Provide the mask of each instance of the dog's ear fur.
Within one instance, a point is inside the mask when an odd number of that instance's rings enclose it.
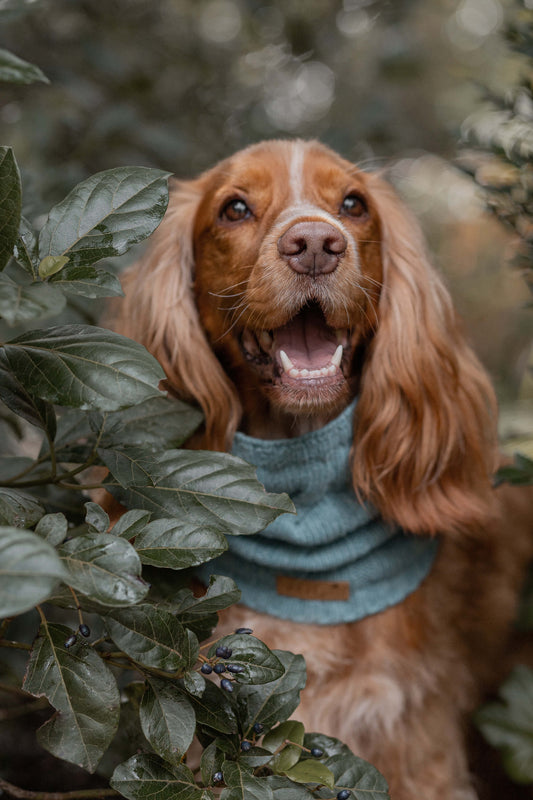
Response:
[[[200,321],[194,300],[193,285],[194,275],[193,230],[196,213],[204,191],[205,175],[194,181],[174,182],[171,187],[169,206],[163,221],[152,238],[145,256],[125,272],[122,277],[125,298],[112,304],[112,327],[117,331],[143,344],[160,362],[167,376],[169,388],[183,399],[193,401],[201,407],[205,417],[205,434],[203,446],[215,450],[225,450],[237,426],[240,414],[240,406],[236,391],[210,347]]]
[[[448,292],[425,255],[425,244],[417,223],[399,202],[391,188],[374,174],[368,185],[381,220],[382,232],[383,287],[379,310],[379,324],[364,366],[357,409],[353,457],[353,477],[356,490],[375,504],[384,517],[415,533],[459,532],[481,525],[495,512],[489,478],[496,464],[496,401],[487,376],[460,331]]]

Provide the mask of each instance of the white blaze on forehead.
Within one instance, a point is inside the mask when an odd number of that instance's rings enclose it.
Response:
[[[303,167],[304,159],[304,154],[306,143],[302,141],[296,141],[291,144],[290,165],[290,174],[289,178],[290,184],[291,198],[292,202],[298,204],[303,201],[304,179]]]

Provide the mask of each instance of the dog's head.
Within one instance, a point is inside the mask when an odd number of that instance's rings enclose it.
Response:
[[[206,417],[204,446],[214,449],[227,449],[239,424],[254,435],[276,437],[296,422],[296,430],[325,423],[358,395],[353,462],[354,485],[359,493],[371,499],[385,515],[413,531],[433,532],[476,524],[488,514],[488,476],[493,466],[495,413],[492,391],[484,373],[459,331],[448,293],[428,261],[418,226],[380,177],[362,171],[317,142],[268,141],[239,152],[193,181],[175,183],[168,212],[145,259],[128,271],[118,330],[142,342],[161,361],[173,391],[200,404]]]

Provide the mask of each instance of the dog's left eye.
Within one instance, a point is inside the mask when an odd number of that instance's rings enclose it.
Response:
[[[223,206],[221,213],[221,218],[233,222],[241,221],[250,217],[252,212],[242,198],[234,198]]]
[[[354,217],[361,217],[367,214],[368,208],[364,199],[358,195],[353,193],[346,196],[343,201],[340,209],[341,213]]]

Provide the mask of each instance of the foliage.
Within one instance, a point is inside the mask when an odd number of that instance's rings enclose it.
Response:
[[[286,722],[298,704],[306,673],[302,656],[272,650],[246,630],[216,639],[217,612],[237,602],[241,593],[231,579],[214,575],[202,597],[190,591],[190,569],[226,550],[225,533],[251,535],[294,506],[286,495],[267,494],[250,466],[230,455],[178,449],[202,421],[199,412],[157,390],[164,372],[143,347],[115,333],[89,325],[63,324],[28,330],[27,326],[60,312],[71,296],[98,298],[122,293],[114,274],[96,265],[104,258],[116,257],[150,234],[162,219],[168,199],[167,172],[141,167],[121,167],[101,172],[79,183],[65,199],[52,208],[39,234],[21,214],[22,201],[19,171],[11,148],[0,148],[2,226],[0,236],[0,314],[9,324],[23,323],[24,331],[0,345],[0,419],[22,438],[18,453],[0,457],[0,647],[9,680],[0,688],[22,701],[16,708],[23,715],[28,696],[39,698],[54,712],[37,731],[38,744],[54,756],[106,778],[114,791],[128,798],[173,798],[207,800],[217,793],[225,800],[289,798],[331,798],[343,789],[370,800],[389,796],[383,776],[336,740],[305,733],[301,723]],[[87,492],[105,488],[131,508],[113,526],[105,508],[87,498]],[[37,70],[4,56],[4,63],[21,70],[21,79],[43,80]],[[21,671],[8,657],[17,648],[29,656]],[[17,796],[18,789],[0,778],[0,789]],[[201,744],[197,765],[190,748],[196,736]],[[38,433],[38,448],[29,453],[30,432]],[[15,637],[21,628],[28,632],[30,643]]]

